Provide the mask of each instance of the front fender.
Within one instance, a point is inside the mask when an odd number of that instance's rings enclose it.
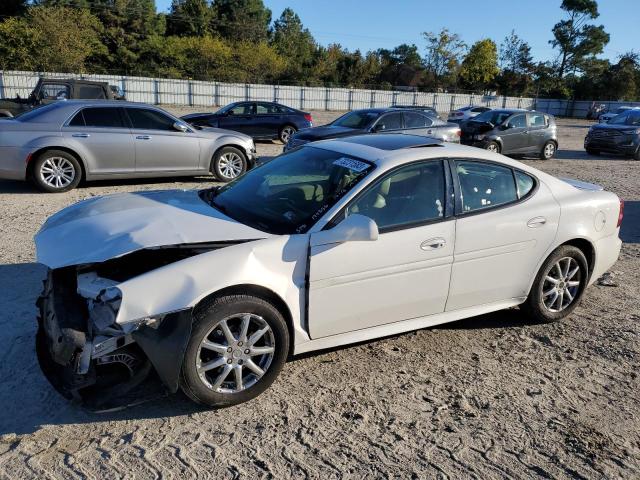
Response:
[[[294,235],[274,237],[240,244],[208,252],[167,265],[124,282],[118,285],[122,299],[116,322],[123,324],[195,307],[200,301],[223,289],[239,285],[256,285],[266,288],[278,296],[289,307],[297,341],[309,340],[302,326],[302,315],[305,303],[305,278],[308,249],[308,235]]]

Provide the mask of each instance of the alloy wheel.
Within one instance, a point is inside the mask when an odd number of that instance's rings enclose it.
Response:
[[[243,169],[243,159],[237,153],[231,152],[227,152],[220,156],[218,163],[218,168],[221,175],[227,180],[231,180],[237,177],[242,173]]]
[[[296,131],[293,127],[287,126],[282,129],[281,135],[281,139],[282,143],[287,144],[291,137]]]
[[[581,270],[579,265],[575,259],[571,257],[563,257],[550,267],[544,278],[542,292],[542,301],[547,310],[555,313],[563,310],[573,303],[579,292],[581,281]]]
[[[74,165],[68,159],[61,157],[50,157],[43,162],[39,173],[42,180],[46,185],[56,189],[61,189],[70,185],[74,180],[77,174]]]
[[[221,320],[210,329],[201,342],[196,360],[196,368],[199,376],[204,385],[218,393],[237,393],[253,386],[264,376],[273,361],[275,349],[275,339],[273,331],[267,322],[260,316],[249,313],[239,313]]]
[[[548,158],[554,157],[553,156],[555,152],[555,146],[553,143],[549,143],[545,145],[543,153],[545,157],[545,158],[550,159]]]
[[[487,150],[491,152],[498,153],[498,148],[496,144],[495,143],[491,143],[487,146]]]

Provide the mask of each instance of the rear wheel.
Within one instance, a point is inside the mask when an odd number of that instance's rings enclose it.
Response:
[[[76,158],[67,152],[58,150],[50,150],[41,154],[35,161],[33,172],[33,178],[35,183],[40,190],[51,193],[59,193],[71,190],[79,184],[82,174],[81,166]]]
[[[576,247],[565,245],[554,251],[544,263],[537,274],[526,302],[519,307],[534,320],[548,322],[559,320],[571,314],[578,305],[588,281],[589,276],[588,265],[584,254]]]
[[[487,150],[491,152],[498,153],[501,151],[500,146],[497,142],[493,141],[492,141],[487,144],[486,149]]]
[[[216,152],[213,161],[212,170],[213,172],[219,180],[226,183],[236,178],[244,173],[247,169],[247,161],[245,155],[238,149],[234,147],[225,147]]]
[[[293,134],[295,134],[297,130],[294,126],[290,125],[285,125],[280,129],[279,134],[279,138],[282,143],[286,145]]]
[[[544,160],[548,160],[552,158],[555,154],[556,150],[556,144],[552,141],[547,141],[542,148],[540,152],[540,159]]]
[[[231,406],[251,400],[268,388],[280,372],[288,355],[289,337],[287,326],[281,313],[270,303],[259,298],[245,295],[232,295],[216,298],[199,310],[195,317],[192,336],[188,344],[182,369],[181,386],[184,392],[196,402],[215,407]]]

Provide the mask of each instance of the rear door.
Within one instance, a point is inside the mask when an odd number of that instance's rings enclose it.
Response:
[[[283,116],[278,107],[274,104],[263,102],[256,102],[256,113],[254,121],[254,128],[255,136],[271,138],[278,135]]]
[[[521,113],[513,116],[509,118],[505,125],[507,128],[502,131],[500,135],[502,139],[502,153],[517,152],[525,150],[529,147],[529,143],[527,127],[527,118],[525,113]]]
[[[373,132],[400,132],[403,128],[403,123],[402,112],[394,112],[390,113],[387,113],[380,116],[373,126]]]
[[[549,117],[543,113],[535,112],[531,112],[527,114],[528,129],[529,135],[528,133],[527,143],[531,151],[540,151],[547,139],[547,133],[549,126]]]
[[[122,174],[135,172],[135,149],[132,135],[121,108],[117,107],[105,107],[99,106],[84,108],[77,112],[62,128],[62,134],[70,145],[79,152],[85,162],[89,172],[95,174]]]
[[[140,173],[193,171],[200,168],[200,140],[196,131],[191,129],[187,132],[178,131],[174,127],[175,120],[161,111],[143,107],[126,107],[125,110],[130,122],[135,144],[136,172]]]
[[[446,310],[451,311],[501,301],[525,298],[538,265],[555,238],[559,222],[560,208],[548,187],[527,173],[491,162],[470,160],[454,161],[454,177],[457,181],[457,206],[455,257],[452,270],[451,283]]]
[[[416,112],[406,111],[403,112],[404,122],[404,131],[409,134],[428,136],[432,135],[435,131],[432,127],[433,119],[423,114]]]

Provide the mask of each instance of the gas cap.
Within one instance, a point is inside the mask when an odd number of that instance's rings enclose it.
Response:
[[[606,223],[606,216],[604,212],[603,211],[599,211],[595,216],[594,221],[594,227],[597,232],[600,232],[604,227]]]

